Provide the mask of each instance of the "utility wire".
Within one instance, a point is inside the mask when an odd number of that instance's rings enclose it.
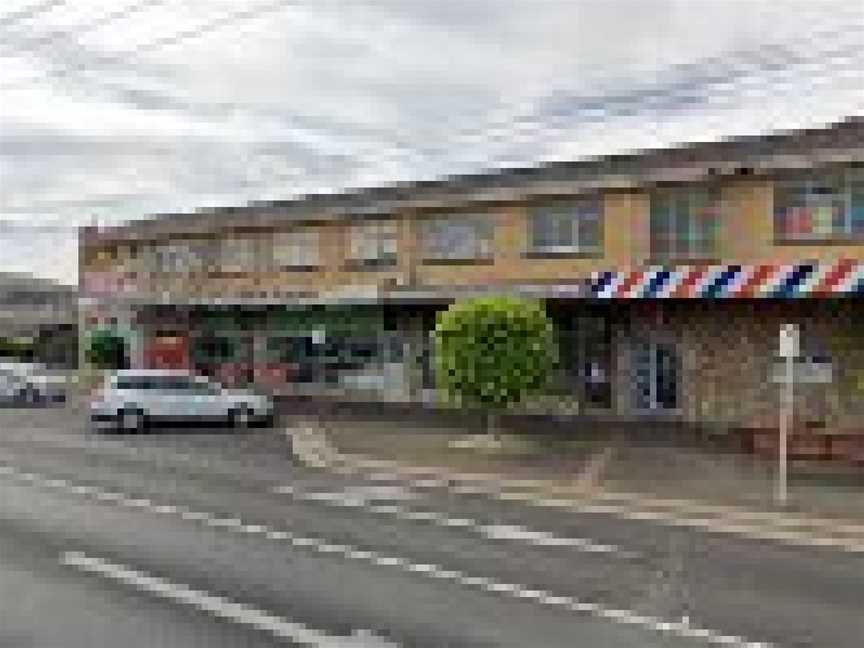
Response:
[[[53,44],[63,39],[74,40],[81,36],[98,30],[115,22],[122,20],[153,7],[166,4],[170,0],[141,0],[141,1],[102,15],[87,24],[77,26],[73,29],[66,29],[54,30],[34,38],[21,38],[17,33],[15,40],[26,47],[15,46],[11,44],[8,36],[4,36],[0,46],[12,56],[37,52],[47,45]]]
[[[289,0],[277,0],[252,7],[224,13],[218,15],[209,21],[197,26],[170,34],[138,45],[129,50],[119,54],[105,54],[94,57],[97,63],[114,64],[128,62],[128,57],[154,52],[204,36],[230,25],[259,18],[264,16],[287,8],[297,3]],[[39,75],[58,79],[76,72],[86,71],[90,64],[85,63],[50,69]],[[39,79],[38,76],[13,85],[0,86],[0,90],[12,90]]]
[[[31,20],[37,16],[65,3],[67,0],[44,0],[43,2],[11,12],[7,14],[0,15],[0,27],[6,27],[21,22]]]
[[[689,82],[668,84],[658,89],[650,86],[618,96],[599,95],[568,98],[575,106],[556,116],[558,120],[565,117],[571,120],[579,119],[579,125],[601,122],[609,118],[638,114],[638,107],[665,98],[668,103],[688,98],[696,81],[709,86],[733,85],[747,76],[759,71],[774,71],[806,61],[799,53],[785,45],[770,44],[751,50],[742,50],[727,58],[714,57],[670,68],[671,73],[685,71],[691,78]],[[250,19],[282,8],[287,3],[280,1],[221,15],[202,25],[175,33],[137,46],[121,55],[101,57],[103,61],[118,62],[140,53],[151,52],[205,35],[237,20]],[[534,116],[529,113],[518,114],[503,121],[487,123],[484,127],[463,129],[447,139],[442,146],[427,148],[424,156],[418,147],[398,142],[387,155],[403,150],[424,157],[444,151],[463,138],[478,134],[480,142],[506,139],[508,129],[518,128]],[[86,64],[48,72],[53,76],[65,76],[74,72],[86,72]],[[837,35],[837,29],[823,30],[810,34],[814,39],[827,34]],[[734,88],[728,88],[715,96],[730,95]],[[854,26],[844,31],[855,33],[863,28]],[[761,57],[756,65],[746,65],[756,57]],[[111,85],[99,80],[98,84],[109,89]],[[837,56],[838,52],[822,51],[815,55],[830,53]],[[722,73],[717,73],[717,67],[726,68]],[[549,124],[538,128],[550,130]],[[743,69],[735,63],[745,62]],[[567,126],[558,125],[559,130]]]
[[[667,76],[684,73],[691,77],[690,86],[697,81],[715,86],[729,83],[748,73],[760,70],[773,70],[779,65],[788,65],[802,60],[801,56],[790,47],[777,44],[768,44],[752,50],[740,50],[729,57],[712,57],[701,61],[673,66],[666,71]],[[285,0],[225,14],[205,24],[185,30],[139,45],[121,55],[100,57],[101,62],[119,62],[137,54],[151,52],[201,36],[224,26],[232,21],[253,18],[282,8]],[[593,96],[569,97],[569,101],[576,106],[568,111],[571,117],[587,112],[593,114],[604,109],[617,109],[667,97],[671,99],[686,97],[688,90],[685,84],[679,82],[659,88],[647,88],[611,96],[601,94]],[[480,134],[482,140],[487,139],[484,135],[519,122],[530,121],[532,115],[518,113],[512,117],[487,122],[484,126],[464,128],[447,138],[444,145]],[[87,64],[80,65],[49,71],[50,76],[61,77],[73,72],[86,72]],[[811,33],[811,39],[818,39],[828,35],[837,35],[837,28],[823,29]],[[763,58],[754,66],[746,66],[755,57]],[[488,139],[500,139],[505,133],[488,135]],[[862,31],[862,25],[845,31]],[[464,121],[466,115],[459,114],[454,117]],[[744,67],[735,67],[738,62],[745,63]],[[726,69],[718,74],[717,68]]]

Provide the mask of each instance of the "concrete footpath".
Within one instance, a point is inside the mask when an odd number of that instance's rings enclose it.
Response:
[[[289,429],[295,456],[309,466],[383,482],[399,481],[417,489],[446,489],[457,494],[477,494],[537,506],[603,514],[799,545],[831,547],[864,554],[864,475],[859,471],[807,466],[793,469],[790,504],[780,509],[773,501],[774,467],[759,460],[705,448],[628,443],[618,435],[586,435],[586,439],[503,434],[497,444],[454,427],[344,417],[299,417]]]

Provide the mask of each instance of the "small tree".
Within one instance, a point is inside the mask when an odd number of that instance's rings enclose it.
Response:
[[[86,357],[89,363],[100,369],[118,369],[125,368],[128,364],[128,358],[125,340],[122,336],[110,330],[101,329],[93,332],[89,338],[86,353]]]
[[[437,380],[439,386],[456,404],[478,406],[487,412],[487,432],[495,432],[496,414],[508,407],[520,403],[527,396],[544,388],[555,363],[556,355],[552,324],[541,305],[534,301],[508,297],[477,298],[456,304],[438,315],[435,336]]]

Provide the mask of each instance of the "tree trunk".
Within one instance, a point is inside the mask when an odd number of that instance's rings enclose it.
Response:
[[[500,439],[500,434],[499,417],[498,413],[490,410],[486,414],[486,434],[496,441]]]

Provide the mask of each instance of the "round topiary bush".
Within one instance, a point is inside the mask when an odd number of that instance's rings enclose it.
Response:
[[[521,402],[528,395],[542,390],[547,384],[556,360],[553,326],[542,305],[535,301],[509,297],[489,297],[469,300],[455,304],[446,311],[439,314],[435,332],[436,370],[438,385],[455,404],[480,407],[491,414]]]

